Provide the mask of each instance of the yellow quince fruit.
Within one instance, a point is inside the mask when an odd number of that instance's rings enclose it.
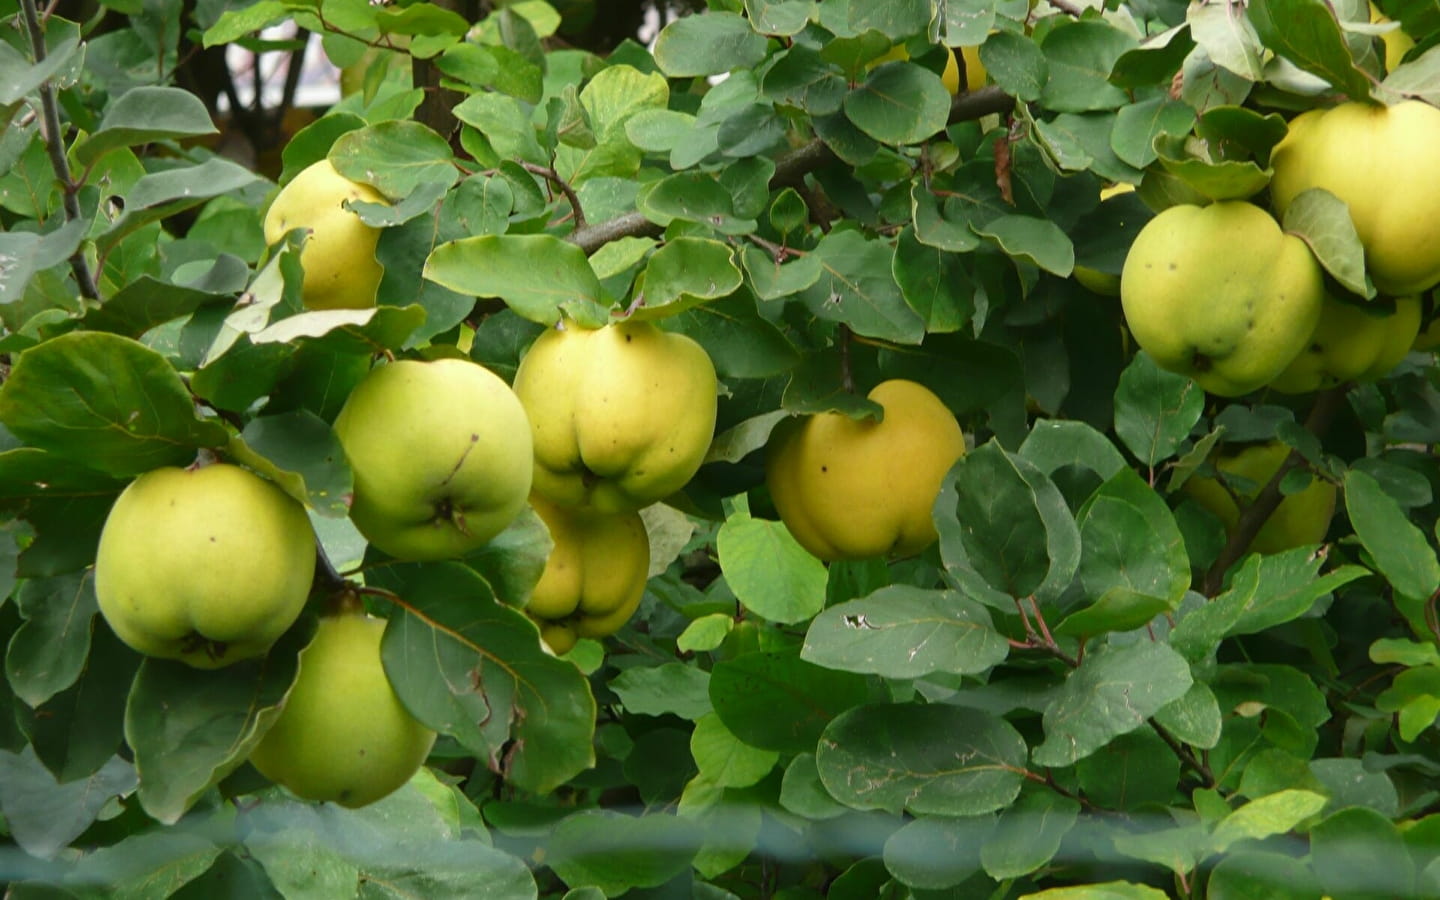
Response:
[[[706,350],[686,335],[664,332],[648,322],[629,321],[588,330],[565,320],[536,339],[517,370],[513,385],[532,425],[535,467],[533,492],[558,506],[590,506],[602,512],[636,511],[683,488],[699,468],[713,438],[717,407],[717,377]]]
[[[542,637],[555,653],[565,653],[579,637],[600,638],[618,631],[638,608],[647,581],[650,558],[648,537],[643,521],[637,512],[606,513],[582,508],[562,508],[532,496],[532,505],[550,532],[554,546],[526,607],[526,612],[540,624]]]
[[[1192,477],[1185,482],[1183,490],[1221,520],[1228,534],[1233,534],[1242,513],[1236,496],[1247,503],[1252,502],[1290,453],[1290,448],[1278,441],[1246,447],[1237,453],[1218,455],[1213,458],[1214,465],[1223,474],[1241,476],[1248,484],[1242,485],[1232,482],[1229,488],[1210,477]],[[1254,551],[1269,554],[1301,546],[1321,543],[1328,532],[1336,502],[1336,485],[1315,477],[1305,489],[1284,498],[1262,527],[1249,548]]]
[[[1398,298],[1394,310],[1376,309],[1342,301],[1327,295],[1317,327],[1306,347],[1269,386],[1284,393],[1303,393],[1325,389],[1350,381],[1374,381],[1384,376],[1408,354],[1419,332],[1421,313],[1419,297]]]
[[[369,185],[354,182],[340,174],[326,158],[303,169],[279,191],[264,217],[263,230],[266,243],[275,244],[289,229],[304,228],[311,230],[299,256],[304,273],[302,292],[303,303],[308,309],[368,308],[376,305],[378,287],[384,271],[375,254],[380,230],[363,222],[355,211],[343,207],[346,201],[386,203],[385,197]]]
[[[861,559],[885,556],[901,557],[916,554],[937,540],[931,512],[945,474],[965,451],[965,439],[954,415],[934,393],[916,382],[896,379],[879,384],[867,395],[884,409],[884,420],[855,419],[835,411],[783,422],[772,435],[767,449],[766,479],[774,504],[788,530],[805,549],[822,560]]]
[[[1416,99],[1386,107],[1351,101],[1332,108],[1306,111],[1290,122],[1288,134],[1272,151],[1271,163],[1274,173],[1270,186],[1274,209],[1281,218],[1295,197],[1309,188],[1324,188],[1346,203],[1364,249],[1367,270],[1377,290],[1392,297],[1417,294],[1440,282],[1440,217],[1434,213],[1440,206],[1440,155],[1433,149],[1440,145],[1440,110]]]
[[[1274,219],[1261,208],[1245,201],[1224,201],[1207,206],[1177,205],[1164,210],[1142,228],[1126,257],[1121,279],[1121,299],[1127,324],[1136,342],[1163,368],[1194,378],[1206,391],[1232,398],[1254,391],[1277,378],[1306,345],[1319,319],[1324,294],[1321,268],[1303,240],[1283,233]]]

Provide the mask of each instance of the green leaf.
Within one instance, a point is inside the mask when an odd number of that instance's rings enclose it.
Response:
[[[708,173],[680,172],[668,176],[646,187],[637,198],[636,208],[649,219],[665,226],[676,220],[701,224],[727,234],[742,234],[754,231],[756,224],[753,219],[735,213],[735,197],[728,188]]]
[[[670,315],[686,307],[729,295],[741,286],[742,275],[727,245],[719,241],[697,238],[678,238],[668,242],[651,256],[639,282],[637,294],[643,301],[632,314],[632,318],[644,320]]]
[[[201,204],[213,198],[240,191],[253,185],[260,180],[257,175],[240,165],[218,156],[196,165],[150,172],[138,179],[125,195],[125,210],[109,228],[95,239],[97,249],[103,254],[110,253],[127,237],[145,226]]]
[[[610,811],[590,810],[569,816],[555,828],[546,847],[545,861],[563,881],[572,886],[596,886],[608,897],[618,896],[632,888],[657,887],[688,868],[704,837],[698,826],[682,817],[663,813],[629,816]]]
[[[79,247],[86,233],[87,225],[83,219],[77,219],[47,233],[18,232],[0,233],[0,260],[4,277],[0,282],[0,306],[21,300],[33,278],[38,273],[63,264]]]
[[[760,34],[779,36],[792,36],[800,32],[808,23],[815,5],[811,0],[745,0],[745,9],[752,28]]]
[[[866,699],[868,692],[866,680],[858,675],[825,669],[784,652],[752,652],[716,664],[711,673],[710,698],[716,712],[729,730],[746,743],[757,748],[790,753],[813,752],[822,731],[835,716]]]
[[[653,52],[655,60],[664,73],[673,78],[716,75],[738,69],[748,69],[757,66],[765,57],[766,39],[755,32],[748,21],[735,13],[711,11],[704,15],[688,16],[673,20],[662,29],[656,39]]]
[[[96,131],[78,144],[71,151],[77,162],[84,166],[93,165],[101,156],[114,149],[173,138],[193,137],[217,133],[208,111],[199,97],[189,91],[178,88],[158,86],[138,86],[127,91],[110,103]]]
[[[223,446],[227,438],[224,428],[215,422],[198,418],[193,400],[179,376],[162,355],[130,339],[102,333],[72,332],[42,343],[21,353],[0,391],[0,422],[25,442],[115,476],[135,475],[166,465],[185,465],[192,461],[198,448]]]
[[[1322,893],[1309,867],[1301,860],[1276,852],[1242,851],[1225,855],[1210,872],[1207,887],[1207,900],[1321,900]]]
[[[32,707],[38,707],[75,683],[82,673],[90,650],[92,621],[98,610],[93,581],[93,568],[52,578],[25,580],[17,597],[17,604],[25,622],[10,638],[5,659],[5,675],[16,696]]]
[[[103,807],[115,797],[132,791],[136,782],[135,771],[128,762],[114,756],[97,772],[87,778],[60,783],[37,758],[32,748],[27,747],[19,754],[0,749],[0,809],[4,814],[9,834],[25,852],[43,859],[53,858],[95,822]]]
[[[42,84],[72,63],[80,46],[78,30],[71,33],[61,33],[62,21],[57,17],[46,31],[46,57],[43,62],[33,63],[27,54],[21,52],[7,43],[0,42],[0,107],[15,104],[38,90]]]
[[[888,678],[919,678],[932,673],[979,674],[1004,661],[1010,651],[1005,637],[994,630],[988,608],[956,592],[927,590],[903,584],[892,584],[865,597],[830,607],[815,617],[806,634],[801,658],[828,668],[881,675]]]
[[[1017,598],[1033,595],[1043,598],[1058,596],[1069,584],[1081,558],[1080,533],[1056,485],[1024,458],[1011,455],[993,440],[960,458],[945,480],[954,487],[957,500],[952,512],[943,499],[937,504],[937,519],[958,521],[958,529],[941,529],[941,553],[948,568],[966,568],[979,574],[991,588]]]
[[[1134,38],[1098,19],[1064,22],[1047,33],[1040,44],[1049,68],[1049,76],[1040,97],[1043,107],[1058,112],[1078,112],[1118,108],[1130,100],[1125,91],[1108,82],[1112,68],[1121,55],[1137,45]]]
[[[938,891],[957,887],[981,870],[980,852],[996,826],[992,815],[958,817],[942,816],[918,818],[909,822],[889,836],[884,845],[883,856],[884,864],[896,881],[913,888]]]
[[[1304,240],[1321,264],[1340,284],[1353,293],[1368,298],[1375,296],[1375,290],[1365,272],[1364,250],[1344,202],[1324,188],[1310,188],[1297,195],[1286,209],[1283,225],[1285,231]]]
[[[907,303],[924,320],[927,333],[940,333],[960,331],[970,324],[975,311],[974,286],[963,264],[963,257],[923,243],[917,238],[915,228],[907,228],[901,234],[896,246],[892,269],[892,273]]]
[[[115,754],[122,744],[126,696],[143,657],[119,641],[108,628],[96,628],[92,634],[89,655],[76,682],[29,713],[17,717],[41,762],[63,783],[83,780],[101,769]]]
[[[207,28],[203,35],[203,46],[207,48],[235,42],[247,35],[283,21],[293,15],[292,6],[282,0],[259,0],[255,3],[238,9],[225,9],[214,23]]]
[[[688,720],[695,721],[711,713],[713,708],[709,696],[710,674],[698,667],[678,662],[670,662],[657,666],[637,666],[620,673],[611,680],[609,686],[619,697],[626,710],[641,715],[658,716],[673,714]]]
[[[240,461],[271,478],[293,497],[323,515],[338,519],[347,515],[352,487],[352,475],[342,447],[328,423],[307,409],[253,418],[229,447],[229,453]]]
[[[1127,631],[1142,627],[1173,608],[1173,602],[1167,598],[1141,593],[1123,586],[1115,586],[1106,590],[1090,605],[1065,616],[1051,631],[1056,634],[1086,638],[1116,631]]]
[[[453,736],[461,745],[527,791],[548,792],[594,763],[595,703],[583,674],[572,664],[544,652],[535,626],[523,614],[497,602],[489,585],[472,570],[457,563],[424,564],[396,563],[366,570],[367,583],[393,592],[407,604],[405,613],[391,618],[382,643],[382,660],[396,693],[413,715],[436,731]],[[513,750],[502,755],[502,749],[513,739]]]
[[[1211,144],[1201,139],[1165,133],[1154,137],[1153,149],[1164,170],[1174,175],[1189,189],[1210,200],[1248,199],[1268,186],[1272,172],[1250,160],[1214,158]]]
[[[735,623],[733,617],[725,613],[712,613],[691,621],[676,639],[676,646],[679,651],[686,653],[703,652],[713,650],[721,646],[725,639],[733,630]],[[706,696],[708,708],[708,682],[707,680]]]
[[[1247,9],[1247,15],[1267,48],[1305,71],[1320,77],[1353,100],[1365,101],[1371,96],[1371,80],[1354,62],[1334,12],[1324,0],[1257,0]]]
[[[1360,471],[1353,470],[1346,473],[1343,490],[1346,509],[1356,534],[1380,573],[1402,596],[1418,599],[1430,598],[1440,587],[1440,562],[1423,532],[1408,520],[1394,499],[1387,495],[1373,477]]]
[[[736,511],[722,524],[716,537],[716,544],[721,570],[736,598],[749,610],[769,620],[787,624],[808,620],[823,608],[828,574],[823,564],[798,544],[782,522],[753,518],[745,511]]]
[[[600,283],[580,247],[549,235],[486,235],[447,242],[436,247],[425,263],[424,277],[459,293],[484,297],[500,297],[520,316],[543,325],[554,325],[564,312],[578,317],[582,325],[603,324]]]
[[[834,231],[823,238],[811,254],[819,259],[822,272],[817,282],[801,294],[807,308],[818,318],[845,323],[859,335],[907,344],[918,344],[924,336],[924,321],[908,306],[891,270],[894,249],[887,243],[868,239],[857,230]]]
[[[918,65],[907,62],[889,62],[870,70],[864,82],[849,93],[844,100],[844,110],[848,119],[865,134],[884,144],[899,145],[919,143],[941,131],[947,122],[951,98],[938,75]]]
[[[826,790],[820,778],[814,755],[810,753],[804,753],[796,756],[786,768],[780,790],[779,803],[787,811],[814,821],[831,819],[848,812],[848,808],[834,799]]]
[[[88,312],[84,318],[85,327],[91,330],[109,332],[127,337],[138,338],[152,328],[193,312],[206,305],[233,305],[235,291],[243,288],[249,274],[248,267],[235,256],[221,255],[203,282],[183,286],[165,282],[148,275],[142,275],[105,300],[102,305]]]
[[[1136,593],[1164,599],[1172,610],[1185,594],[1190,584],[1190,566],[1182,535],[1165,501],[1132,470],[1125,469],[1101,485],[1084,505],[1077,516],[1083,551],[1078,575],[1084,588],[1092,596],[1102,595],[1114,588],[1124,588]]]
[[[990,78],[1009,94],[1027,103],[1039,100],[1049,79],[1050,71],[1045,55],[1032,39],[1027,36],[1007,31],[999,31],[985,38],[979,49],[979,58]]]
[[[147,657],[136,675],[126,702],[125,739],[134,753],[141,804],[149,815],[166,824],[174,824],[205,791],[242,764],[280,713],[279,707],[298,674],[298,654],[313,635],[313,621],[304,620],[286,632],[264,658],[245,660],[217,670],[199,670],[177,661]]]
[[[1119,881],[1053,888],[1019,896],[1018,900],[1164,900],[1168,895],[1158,889],[1145,885]]]
[[[1007,721],[980,711],[951,705],[879,704],[856,707],[840,716],[826,728],[816,751],[817,768],[829,794],[854,809],[881,809],[895,814],[903,810],[917,815],[972,816],[1004,808],[1018,795],[1024,777],[1027,748],[1022,737]]]
[[[1440,668],[1428,665],[1399,672],[1390,686],[1380,693],[1375,700],[1375,707],[1385,713],[1398,713],[1399,733],[1404,741],[1413,741],[1432,725],[1440,714]]]
[[[1219,705],[1213,692],[1203,681],[1194,682],[1185,695],[1161,708],[1155,715],[1155,720],[1181,742],[1205,749],[1214,748],[1220,741],[1222,730],[1222,721]]]
[[[1310,817],[1317,814],[1326,806],[1327,797],[1309,790],[1284,790],[1256,799],[1234,811],[1215,826],[1211,836],[1213,850],[1217,853],[1224,853],[1236,842],[1244,840],[1256,840],[1288,832]]]
[[[1122,373],[1115,397],[1115,429],[1122,442],[1143,463],[1152,467],[1174,455],[1199,419],[1204,409],[1204,392],[1192,379],[1159,368],[1145,352],[1140,351]]]
[[[372,185],[389,198],[404,198],[417,191],[423,185],[452,186],[459,176],[449,145],[443,137],[426,126],[414,121],[388,121],[344,133],[336,140],[329,153],[329,159],[340,174],[351,179]]]
[[[1056,471],[1064,467],[1071,466],[1089,470],[1104,480],[1109,480],[1127,466],[1124,458],[1111,441],[1089,424],[1081,421],[1041,419],[1034,423],[1019,451],[1019,455],[1028,460],[1047,476],[1053,476]]]
[[[1259,82],[1264,80],[1263,66],[1266,49],[1248,18],[1219,6],[1200,6],[1187,11],[1186,20],[1195,44],[1202,48],[1215,64],[1251,81]]]
[[[103,884],[101,895],[111,900],[160,900],[171,896],[182,887],[205,873],[223,850],[208,837],[198,832],[175,830],[158,830],[128,835],[124,840],[83,855],[66,872],[65,883],[82,892]]]
[[[1035,749],[1032,757],[1037,764],[1055,767],[1069,765],[1094,753],[1115,737],[1134,731],[1166,704],[1184,695],[1193,682],[1188,663],[1168,645],[1144,641],[1124,646],[1105,645],[1087,654],[1079,667],[1072,671],[1044,709],[1045,742]]]
[[[1062,841],[1076,823],[1080,806],[1077,801],[1048,792],[1032,792],[1021,796],[1017,801],[1002,812],[993,832],[981,847],[980,858],[987,874],[998,881],[1026,875],[1049,863],[1059,849]]]
[[[1114,152],[1122,160],[1132,166],[1143,168],[1155,161],[1158,155],[1154,147],[1154,139],[1163,134],[1186,135],[1196,123],[1196,111],[1185,103],[1164,98],[1152,99],[1121,108],[1116,115],[1110,142]]]
[[[1086,799],[1106,809],[1133,810],[1149,804],[1165,805],[1171,802],[1176,794],[1180,773],[1180,762],[1169,746],[1151,729],[1141,729],[1118,737],[1093,754],[1079,761],[1076,766],[1076,774]]]
[[[992,242],[1009,256],[1019,262],[1034,265],[1061,277],[1068,277],[1074,269],[1074,248],[1068,236],[1053,221],[1031,216],[1008,214],[991,219],[983,225],[971,225],[974,231]]]
[[[758,749],[745,744],[726,728],[717,715],[710,713],[698,719],[690,740],[691,751],[702,776],[717,786],[740,788],[756,784],[773,769],[780,755],[775,751]]]
[[[1395,825],[1386,817],[1370,809],[1355,807],[1338,811],[1310,829],[1310,863],[1325,894],[1354,900],[1376,900],[1380,898],[1410,896],[1414,875],[1414,864]]]

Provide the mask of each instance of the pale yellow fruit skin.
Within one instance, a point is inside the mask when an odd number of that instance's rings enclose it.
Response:
[[[1306,347],[1272,383],[1270,387],[1285,393],[1303,393],[1325,389],[1350,381],[1374,381],[1384,376],[1407,354],[1418,333],[1421,313],[1419,297],[1398,298],[1395,310],[1387,314],[1371,312],[1356,304],[1343,302],[1327,296],[1324,302],[1320,320]]]
[[[548,621],[536,619],[536,623],[540,629],[540,636],[546,647],[555,655],[562,655],[573,649],[579,638],[574,629],[569,623]]]
[[[1280,217],[1299,193],[1313,187],[1325,188],[1346,203],[1365,251],[1367,271],[1379,292],[1392,296],[1415,295],[1440,282],[1440,217],[1434,213],[1440,206],[1440,155],[1434,151],[1440,144],[1440,110],[1420,101],[1405,101],[1389,107],[1350,102],[1328,109],[1307,111],[1291,121],[1288,135],[1275,147],[1270,162],[1275,173],[1270,184],[1274,209]]]
[[[573,637],[602,637],[615,632],[633,615],[643,597],[650,562],[649,543],[643,520],[637,512],[604,513],[593,510],[557,507],[536,496],[531,503],[549,530],[555,544],[525,610],[542,623],[562,622],[571,629]]]
[[[271,483],[241,467],[215,463],[193,470],[165,467],[141,475],[122,492],[109,513],[100,538],[95,569],[95,589],[101,613],[121,640],[144,655],[179,660],[197,668],[212,669],[264,654],[298,616],[310,591],[316,555],[314,534],[303,506]]]
[[[470,360],[449,358],[432,361],[399,360],[374,369],[353,390],[333,425],[355,475],[351,520],[371,544],[396,559],[426,561],[458,557],[479,548],[503,530],[524,509],[531,485],[533,461],[529,422],[516,396],[500,377]]]
[[[627,322],[588,330],[567,322],[546,332],[535,341],[518,368],[513,386],[531,420],[535,453],[534,492],[558,506],[589,506],[604,512],[634,511],[681,490],[697,471],[713,438],[717,405],[717,380],[712,362],[702,347],[687,336],[665,332],[646,322]]]
[[[788,530],[805,549],[824,561],[914,555],[937,540],[931,512],[944,476],[965,451],[964,436],[953,415],[940,399],[922,385],[908,380],[890,380],[877,385],[867,396],[885,409],[883,421],[853,419],[840,413],[826,413],[787,422],[772,435],[766,458],[766,479],[774,504]]]
[[[1336,485],[1315,477],[1303,491],[1284,497],[1262,527],[1249,548],[1257,553],[1272,554],[1297,547],[1321,543],[1327,534],[1336,504]],[[1246,491],[1245,498],[1251,501],[1275,473],[1290,452],[1289,447],[1276,442],[1247,447],[1236,454],[1218,457],[1214,463],[1220,471],[1238,475],[1253,483],[1253,487]],[[1240,510],[1230,492],[1214,478],[1191,477],[1182,488],[1201,505],[1220,518],[1228,534],[1233,532],[1239,521]]]
[[[1385,72],[1391,72],[1401,64],[1404,56],[1415,44],[1414,39],[1398,27],[1381,35],[1384,51]],[[1373,23],[1387,23],[1392,21],[1381,13],[1372,1],[1369,5],[1371,19]]]
[[[314,640],[301,652],[298,678],[285,700],[280,716],[251,754],[250,762],[266,777],[303,798],[357,808],[373,803],[404,785],[423,764],[437,735],[415,719],[402,705],[384,672],[380,648],[386,621],[354,612],[321,618]]]
[[[356,213],[343,207],[345,201],[385,203],[385,197],[368,185],[351,181],[340,174],[328,160],[320,160],[301,171],[279,191],[265,216],[263,227],[266,242],[273,245],[291,228],[307,228],[311,230],[299,258],[304,271],[302,295],[305,306],[311,309],[366,308],[375,306],[383,268],[374,256],[380,230],[364,223]]]
[[[1163,368],[1194,378],[1207,392],[1228,397],[1244,395],[1269,383],[1301,352],[1319,320],[1323,297],[1322,270],[1305,244],[1297,238],[1284,234],[1269,213],[1245,201],[1226,201],[1203,207],[1180,205],[1167,208],[1144,226],[1128,253],[1121,275],[1121,299],[1127,324],[1136,342]]]

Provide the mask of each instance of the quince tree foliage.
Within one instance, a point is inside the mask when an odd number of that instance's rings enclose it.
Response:
[[[712,0],[704,5],[356,0],[0,2],[0,875],[10,897],[534,898],[1433,897],[1440,891],[1440,371],[1432,350],[1406,347],[1435,317],[1440,14],[1431,2],[1392,0]],[[640,508],[650,563],[636,612],[550,646],[525,608],[555,542],[526,506],[480,546],[398,559],[368,544],[350,518],[356,476],[333,424],[371,371],[403,360],[469,360],[508,382],[545,330],[645,328],[683,336],[708,355],[714,376],[672,355],[618,357],[570,397],[545,397],[525,409],[536,424],[546,406],[596,416],[587,438],[612,443],[656,435],[617,466],[617,477],[669,484],[634,467],[686,456],[711,397],[676,404],[677,384],[716,384],[699,465],[682,487]],[[144,654],[120,638],[96,599],[96,550],[112,506],[128,485],[151,471],[233,464],[272,484],[305,509],[316,573],[303,610],[263,651],[222,660],[224,640],[195,632],[206,665]],[[963,454],[895,428],[860,451],[822,446],[864,489],[827,494],[827,469],[780,488],[826,496],[842,533],[913,518],[917,458],[952,460],[927,511],[936,539],[920,547],[883,536],[874,555],[820,560],[791,535],[767,485],[767,446],[811,417],[885,415],[868,393],[888,380],[929,391],[964,433]],[[263,768],[366,772],[344,731],[380,740],[393,718],[425,764],[387,760],[384,785],[346,783],[344,806],[273,785],[249,760],[283,715],[344,724],[271,742]],[[1325,302],[1378,319],[1421,307],[1404,328],[1384,328],[1388,369],[1290,391],[1226,371],[1244,359],[1247,377],[1312,353],[1325,373],[1362,354],[1345,328],[1303,341]],[[1243,232],[1181,230],[1127,263],[1137,237],[1164,210],[1245,202],[1302,244],[1277,268]],[[425,437],[493,424],[458,411],[462,379],[394,405],[393,437],[409,448],[376,483],[401,485],[433,467]],[[337,612],[371,616],[381,639],[333,653],[363,668],[322,674],[295,690],[319,624]],[[148,525],[124,536],[170,584],[217,556],[162,552],[166,541],[205,544],[204,509],[182,533]],[[237,549],[225,589],[184,600],[245,621],[246,592],[234,582],[273,580],[283,555]],[[302,114],[286,108],[307,45],[347,73],[338,103]],[[1256,534],[1285,499],[1314,487],[1337,494],[1253,553]],[[280,187],[320,161],[340,178],[307,199],[293,193],[278,235],[265,216]],[[307,268],[364,284],[364,296],[306,303]],[[418,499],[419,521],[466,528],[453,495]],[[583,35],[614,13],[649,30],[588,45]],[[1303,270],[1310,325],[1275,313]],[[250,75],[197,77],[226,56],[260,61]],[[1309,110],[1343,109],[1325,128],[1290,129]],[[1220,463],[1263,445],[1274,466]],[[390,412],[369,415],[370,440],[384,445]],[[362,242],[340,246],[323,222],[337,219]]]

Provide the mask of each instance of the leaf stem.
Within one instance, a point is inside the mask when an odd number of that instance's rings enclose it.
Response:
[[[82,216],[78,200],[78,184],[73,181],[66,156],[54,85],[48,77],[39,87],[44,123],[47,150],[53,170],[62,188],[63,203],[67,222],[79,220]],[[43,30],[35,0],[21,0],[22,16],[25,22],[34,61],[38,65],[45,61],[47,54]],[[69,262],[81,295],[87,299],[99,301],[98,288],[85,258],[82,244],[70,257]]]
[[[545,178],[560,190],[566,198],[572,209],[575,227],[577,231],[585,229],[587,224],[578,196],[572,186],[551,167],[542,166],[527,162],[521,162],[520,165],[527,171]]]
[[[1199,777],[1206,788],[1214,788],[1217,783],[1216,778],[1208,765],[1197,758],[1192,751],[1171,734],[1167,729],[1152,717],[1146,721],[1155,732],[1170,748],[1184,767],[1189,769]]]

